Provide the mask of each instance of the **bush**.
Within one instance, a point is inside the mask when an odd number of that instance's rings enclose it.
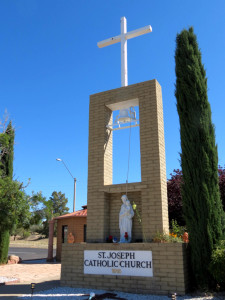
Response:
[[[213,251],[210,264],[209,266],[209,270],[211,274],[216,281],[216,283],[220,285],[224,288],[225,288],[225,240],[221,240],[219,244],[217,246]]]
[[[43,228],[42,224],[33,224],[35,225],[31,225],[29,229],[32,234],[39,233],[40,234],[42,232]]]
[[[154,235],[153,240],[153,242],[162,243],[179,243],[183,242],[182,239],[183,238],[174,234],[169,234],[158,232]]]
[[[185,227],[183,226],[178,225],[177,220],[173,220],[172,218],[171,224],[171,228],[170,233],[175,235],[179,237],[183,236],[184,232],[186,232],[187,231]]]
[[[13,233],[14,237],[19,236],[21,237],[19,238],[25,239],[23,238],[28,238],[30,236],[30,232],[26,230],[23,228],[16,228],[16,229]]]
[[[25,230],[24,229],[23,236],[24,239],[29,237],[30,236],[30,232]]]

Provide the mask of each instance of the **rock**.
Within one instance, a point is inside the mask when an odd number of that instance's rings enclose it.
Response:
[[[10,255],[9,257],[8,255],[8,264],[17,264],[22,262],[22,259],[18,256],[14,255]]]

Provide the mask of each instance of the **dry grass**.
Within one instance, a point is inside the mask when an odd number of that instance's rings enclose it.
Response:
[[[48,238],[42,238],[42,236],[38,235],[31,235],[31,236],[25,239],[18,237],[14,241],[14,237],[11,237],[10,242],[10,247],[19,247],[36,248],[42,248],[47,249],[48,247]],[[53,246],[54,250],[56,248],[57,238],[55,237],[53,241]]]

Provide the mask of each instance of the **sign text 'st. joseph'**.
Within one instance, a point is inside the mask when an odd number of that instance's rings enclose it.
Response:
[[[99,251],[85,250],[84,253],[84,273],[87,274],[115,275],[134,276],[144,276],[151,277],[153,276],[152,263],[152,251]]]

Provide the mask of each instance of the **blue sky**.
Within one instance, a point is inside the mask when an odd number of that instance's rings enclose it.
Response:
[[[185,1],[181,0],[138,0],[84,0],[80,1],[70,0],[44,0],[0,0],[0,101],[1,119],[6,108],[16,128],[14,178],[24,182],[31,178],[31,182],[26,190],[27,193],[42,191],[44,196],[49,197],[54,190],[64,192],[69,199],[69,206],[72,210],[73,188],[73,181],[63,164],[56,161],[58,157],[62,158],[68,166],[73,176],[77,178],[77,191],[76,210],[87,202],[88,117],[89,109],[89,95],[96,93],[121,87],[120,62],[120,45],[116,44],[102,49],[97,48],[97,42],[120,34],[120,18],[126,16],[129,31],[148,25],[152,26],[154,32],[128,41],[128,85],[156,78],[162,86],[164,113],[167,177],[174,169],[179,168],[180,137],[179,132],[179,122],[174,94],[175,86],[175,64],[174,59],[176,34],[192,25],[197,36],[208,79],[208,95],[212,111],[212,117],[216,133],[216,141],[218,145],[219,164],[225,165],[224,115],[225,109],[225,92],[224,88],[225,76],[225,0],[208,1],[196,0]],[[117,138],[114,147],[114,183],[126,181],[127,165],[128,131],[121,130],[121,136]],[[138,129],[132,131],[131,144],[131,160],[129,181],[140,180]]]

